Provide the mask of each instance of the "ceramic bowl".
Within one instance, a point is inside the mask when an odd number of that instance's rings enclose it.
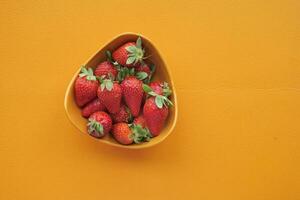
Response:
[[[152,55],[147,59],[151,62],[155,64],[156,70],[154,76],[154,80],[159,80],[168,82],[173,92],[171,96],[171,99],[174,104],[169,110],[169,115],[167,119],[164,127],[159,136],[153,138],[148,142],[137,144],[127,145],[123,145],[114,140],[112,136],[109,134],[104,137],[99,139],[89,136],[86,127],[87,119],[81,116],[81,112],[80,108],[76,105],[74,97],[74,86],[75,80],[81,70],[78,68],[70,82],[67,88],[65,95],[64,105],[66,113],[68,117],[75,127],[79,129],[83,133],[90,137],[95,139],[102,143],[122,148],[135,149],[139,149],[149,147],[157,144],[161,142],[168,137],[173,130],[175,126],[177,119],[177,106],[176,93],[170,72],[161,54],[151,41],[147,38],[139,34],[131,33],[125,33],[120,35],[119,35],[106,44],[93,56],[86,62],[85,66],[89,67],[94,69],[99,63],[106,60],[105,50],[109,50],[112,52],[117,48],[123,44],[129,41],[136,41],[137,37],[140,36],[147,55]]]

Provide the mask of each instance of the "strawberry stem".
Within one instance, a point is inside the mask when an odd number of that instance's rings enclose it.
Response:
[[[88,133],[90,134],[94,133],[97,134],[95,135],[99,137],[103,136],[104,132],[102,124],[101,124],[94,119],[93,118],[89,118],[89,121],[87,125],[88,127]]]
[[[168,98],[168,96],[162,95],[160,95],[154,92],[151,87],[146,84],[142,84],[144,85],[142,86],[144,91],[149,95],[155,97],[155,103],[157,107],[161,109],[164,106],[173,106],[173,103]],[[169,94],[171,90],[168,90]]]
[[[132,133],[130,136],[133,140],[135,144],[136,142],[137,144],[142,142],[149,141],[152,137],[151,133],[150,132],[147,128],[142,128],[142,126],[140,125],[133,124],[131,125],[130,126]]]
[[[102,90],[107,89],[109,91],[111,91],[113,88],[113,81],[110,79],[102,79],[102,81],[100,85],[101,91],[104,91]]]
[[[126,64],[130,65],[131,64],[135,64],[139,62],[142,62],[144,58],[145,51],[142,47],[142,42],[141,37],[138,37],[135,46],[130,46],[126,47],[126,49],[128,53],[128,57],[126,61]]]
[[[84,66],[82,66],[81,70],[81,74],[80,72],[79,77],[86,77],[87,80],[94,81],[96,80],[96,76],[94,76],[92,68],[87,68]]]

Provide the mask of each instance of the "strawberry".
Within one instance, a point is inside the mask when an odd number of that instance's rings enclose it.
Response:
[[[109,79],[103,79],[105,80],[100,80],[101,82],[101,84],[97,92],[98,97],[101,103],[103,103],[109,112],[113,114],[119,112],[120,108],[121,101],[122,97],[122,90],[119,84],[115,82],[113,82]]]
[[[146,124],[150,131],[152,135],[152,136],[156,136],[160,134],[160,132],[162,129],[169,112],[168,106],[173,105],[171,101],[167,98],[167,96],[160,95],[156,93],[152,90],[152,88],[145,84],[143,86],[144,91],[150,95],[151,97],[147,99],[144,105],[143,110],[143,115],[145,119]]]
[[[146,127],[145,120],[143,116],[144,115],[141,115],[135,118],[134,119],[133,124],[138,125],[139,125],[143,128],[145,128]]]
[[[132,130],[134,134],[135,134],[138,141],[139,142],[144,141],[148,141],[153,137],[150,132],[148,128],[146,127],[146,123],[144,118],[143,115],[139,115],[141,116],[136,117],[133,122],[132,126]]]
[[[129,125],[126,123],[125,123],[121,122],[123,123],[118,123],[113,125],[112,132],[113,137],[120,143],[126,145],[134,143],[140,143],[144,141],[149,141],[151,137],[150,133],[149,133],[148,129],[144,129],[139,125]]]
[[[128,42],[124,44],[116,50],[113,52],[112,56],[114,60],[118,63],[123,66],[132,67],[136,66],[139,63],[144,59],[144,50],[142,47],[142,42],[140,37],[139,36],[136,42]]]
[[[84,105],[97,97],[98,82],[95,77],[91,68],[86,69],[85,67],[82,67],[81,72],[77,78],[75,82],[74,90],[75,94],[75,100],[78,106],[80,107],[84,106]]]
[[[135,75],[137,78],[145,83],[149,83],[152,76],[152,72],[150,68],[147,64],[143,63],[142,64],[135,68],[136,73]]]
[[[151,64],[149,65],[143,62],[140,65],[135,68],[136,73],[135,76],[140,80],[141,80],[145,83],[149,84],[149,83],[152,79],[152,77],[155,71],[155,67],[156,68],[154,64]]]
[[[132,116],[131,115],[130,110],[125,105],[121,105],[119,112],[115,113],[116,114],[111,114],[112,120],[113,118],[114,123],[126,122],[127,124],[130,120],[131,121]]]
[[[106,110],[104,105],[102,104],[98,98],[95,99],[87,104],[82,110],[81,112],[83,117],[88,117],[92,114],[97,111],[104,111]]]
[[[143,110],[143,114],[145,118],[145,121],[151,133],[154,137],[160,134],[160,132],[162,129],[166,119],[167,119],[168,113],[168,107],[166,106],[161,107],[163,108],[158,108],[158,107],[155,102],[155,98],[153,97],[149,97],[151,98],[147,99],[144,105]]]
[[[116,123],[118,124],[114,124],[112,128],[112,134],[113,136],[119,143],[127,145],[133,143],[133,139],[131,135],[132,135],[131,129],[130,129],[128,124],[126,123]]]
[[[133,76],[129,76],[122,81],[121,85],[124,98],[126,104],[129,108],[131,112],[131,114],[135,117],[139,115],[141,105],[144,92],[142,86],[142,81],[138,80],[137,78]]]
[[[145,63],[143,63],[141,64],[136,67],[136,71],[139,72],[143,72],[147,73],[148,77],[151,73],[151,70],[149,66]]]
[[[107,134],[111,130],[112,126],[112,121],[110,117],[107,113],[102,111],[100,111],[93,113],[88,119],[89,121],[87,125],[89,134],[95,137],[100,138]]]
[[[164,82],[154,81],[156,82],[151,82],[149,85],[154,92],[159,95],[163,95],[167,97],[171,95],[172,91],[170,89],[168,85],[168,83]]]
[[[105,78],[109,78],[109,73],[113,78],[114,79],[117,75],[117,70],[114,66],[113,64],[108,61],[103,61],[105,62],[100,63],[95,70],[95,75],[101,77],[103,76]]]
[[[161,85],[162,83],[158,81],[154,81],[156,82],[151,82],[149,85],[156,94],[162,95],[163,93],[163,89]]]

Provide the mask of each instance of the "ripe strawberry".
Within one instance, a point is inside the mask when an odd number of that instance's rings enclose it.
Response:
[[[167,118],[169,110],[167,106],[164,106],[160,108],[156,105],[155,98],[156,97],[149,97],[151,98],[147,99],[144,105],[143,109],[143,113],[147,127],[148,127],[151,133],[154,137],[160,134],[160,132],[162,129]]]
[[[128,42],[123,45],[113,52],[112,56],[114,60],[118,63],[123,66],[131,67],[135,66],[144,59],[144,49],[142,49],[142,42],[140,37],[139,36],[136,42]]]
[[[140,143],[145,141],[149,141],[152,136],[151,135],[148,129],[144,129],[139,125],[129,125],[126,123],[121,122],[123,123],[118,123],[113,125],[112,132],[113,137],[120,143],[126,145],[134,143]]]
[[[168,85],[169,84],[165,82],[155,81],[153,83],[152,81],[149,85],[154,92],[159,95],[162,95],[167,97],[171,95],[172,91],[170,89]]]
[[[75,82],[74,90],[75,94],[75,100],[78,106],[81,107],[92,100],[96,97],[97,97],[98,82],[93,74],[93,72],[91,68],[86,69],[85,67],[82,67],[81,72],[77,78]]]
[[[150,80],[151,81],[154,74],[156,68],[154,64],[150,63],[152,64],[149,65],[144,62],[141,62],[141,64],[139,66],[135,67],[136,72],[135,76],[140,80],[141,80],[145,83],[149,84]]]
[[[130,111],[125,105],[121,105],[119,112],[115,113],[116,114],[111,114],[111,116],[113,120],[114,123],[126,122],[127,124],[131,119],[132,117]]]
[[[150,68],[147,64],[143,62],[143,63],[139,65],[139,66],[135,68],[136,73],[135,75],[137,78],[145,83],[149,83],[153,74],[154,70],[153,72],[151,69],[156,69],[152,67],[151,68],[150,70]],[[154,66],[153,64],[152,66]]]
[[[138,80],[137,78],[133,76],[129,76],[122,81],[121,85],[124,98],[126,104],[129,108],[131,112],[131,114],[135,117],[139,115],[141,105],[144,92],[142,86],[142,81]]]
[[[149,85],[156,94],[163,95],[163,89],[161,85],[162,83],[158,81],[154,81],[156,82],[151,82]]]
[[[151,70],[149,66],[145,63],[143,63],[141,64],[136,67],[136,71],[139,72],[144,72],[148,74],[149,76],[151,74]]]
[[[99,99],[101,103],[103,103],[109,112],[113,114],[119,112],[120,108],[121,101],[122,97],[122,90],[119,84],[108,79],[101,80],[102,83],[98,89],[97,94]]]
[[[104,105],[102,104],[98,98],[95,99],[87,104],[82,110],[81,112],[83,117],[88,117],[92,114],[97,111],[105,111],[106,109]]]
[[[147,127],[146,126],[145,120],[143,116],[144,115],[141,115],[135,118],[134,119],[133,124],[138,125],[139,125],[143,128]]]
[[[114,66],[113,63],[112,65],[109,61],[105,61],[101,63],[100,63],[95,70],[95,75],[100,77],[104,76],[104,78],[109,78],[109,75],[110,73],[112,77],[113,75],[113,80],[117,75],[117,70]]]
[[[160,132],[163,127],[163,126],[168,115],[168,106],[173,105],[171,101],[169,100],[167,96],[171,95],[171,91],[168,86],[167,83],[162,84],[164,85],[158,84],[163,88],[162,91],[163,95],[157,94],[152,88],[145,84],[143,84],[143,90],[151,96],[153,96],[146,100],[146,101],[143,108],[143,113],[146,123],[146,124],[150,131],[153,136],[157,136]],[[159,88],[155,82],[153,85],[155,89]],[[159,89],[158,93],[162,92]]]
[[[102,111],[100,111],[93,113],[88,119],[89,121],[87,125],[89,134],[95,137],[100,138],[107,134],[111,130],[112,126],[112,121],[110,117],[107,113]]]
[[[132,132],[127,123],[116,123],[118,124],[114,124],[112,128],[112,134],[113,136],[119,143],[127,145],[133,143]]]

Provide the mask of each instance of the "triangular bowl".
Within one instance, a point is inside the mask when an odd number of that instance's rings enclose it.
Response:
[[[85,65],[87,67],[95,68],[95,66],[106,59],[105,51],[107,50],[114,51],[116,48],[129,41],[135,41],[139,35],[142,39],[143,45],[148,55],[152,55],[148,58],[156,67],[156,71],[154,75],[154,80],[159,80],[168,82],[173,92],[171,96],[171,99],[174,104],[170,109],[169,115],[164,127],[160,135],[152,139],[148,142],[138,144],[126,145],[122,145],[115,141],[111,135],[109,134],[103,138],[97,139],[88,135],[86,125],[88,120],[81,116],[81,112],[80,108],[76,104],[74,98],[74,84],[75,80],[79,73],[80,68],[76,71],[67,88],[65,95],[64,105],[66,113],[68,117],[75,127],[88,136],[106,144],[118,147],[130,149],[139,149],[149,147],[157,144],[163,141],[166,137],[170,135],[174,128],[177,120],[177,113],[178,109],[177,104],[176,93],[171,75],[169,70],[167,66],[160,53],[151,41],[147,38],[139,34],[131,33],[123,33],[114,38],[109,42],[102,47],[96,54],[89,59]]]

